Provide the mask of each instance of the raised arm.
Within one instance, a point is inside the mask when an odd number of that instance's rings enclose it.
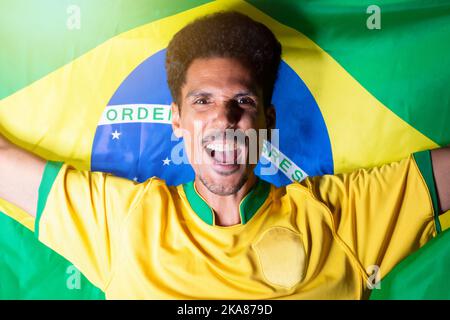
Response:
[[[31,215],[35,216],[37,207],[38,195],[38,191],[45,164],[45,160],[34,155],[14,145],[8,141],[0,133],[0,198],[1,198],[18,206]]]
[[[450,145],[449,147],[437,149],[431,152],[434,176],[439,200],[440,207],[443,213],[450,210]]]

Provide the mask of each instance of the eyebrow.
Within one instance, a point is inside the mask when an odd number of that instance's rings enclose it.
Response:
[[[244,91],[235,95],[234,97],[237,98],[237,97],[248,96],[257,97],[256,93],[252,92],[254,91],[248,90],[250,91]]]
[[[195,90],[188,92],[185,97],[186,99],[192,97],[208,97],[212,96],[212,94],[204,91],[198,90]]]
[[[189,92],[188,92],[185,97],[186,99],[192,97],[210,97],[214,94],[205,91],[199,90],[193,90]],[[234,95],[234,98],[236,98],[244,96],[250,96],[257,97],[256,93],[250,90],[244,90],[246,91],[242,91]]]

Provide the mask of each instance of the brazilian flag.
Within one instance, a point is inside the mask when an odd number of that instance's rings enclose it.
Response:
[[[360,168],[368,168],[399,160],[414,152],[450,144],[450,93],[447,82],[450,77],[450,5],[449,1],[351,0],[298,1],[294,0],[221,0],[217,1],[107,0],[1,0],[0,8],[0,132],[18,145],[49,160],[67,162],[80,169],[110,172],[139,182],[158,175],[172,185],[193,179],[192,167],[176,159],[183,158],[184,144],[172,136],[170,104],[172,100],[166,82],[164,63],[166,48],[172,36],[186,24],[203,15],[223,10],[237,10],[270,27],[283,45],[283,58],[273,97],[277,113],[278,141],[270,141],[271,153],[264,152],[255,173],[260,174],[266,165],[276,165],[279,169],[276,174],[261,177],[279,187],[309,176],[347,172]],[[16,207],[0,199],[0,299],[104,299],[104,294],[90,283],[71,263],[38,242],[33,235],[34,219]],[[431,283],[439,273],[426,268],[436,256],[433,251],[448,252],[439,259],[444,270],[450,266],[448,239],[446,234],[398,265],[402,270],[413,264],[416,270]],[[433,290],[412,290],[395,284],[398,277],[386,275],[387,287],[396,290],[382,291],[375,294],[383,298],[406,297],[410,298],[449,297],[445,295]],[[450,225],[449,213],[440,217],[443,230]],[[407,290],[418,294],[403,296],[397,294]]]

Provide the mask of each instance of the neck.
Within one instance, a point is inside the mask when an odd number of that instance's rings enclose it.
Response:
[[[252,172],[245,184],[241,188],[240,190],[233,194],[225,196],[217,195],[204,186],[203,183],[196,178],[195,181],[195,185],[198,192],[205,200],[214,211],[215,217],[215,224],[221,226],[230,226],[242,223],[239,210],[239,206],[242,200],[249,192],[255,184],[257,180],[256,176]]]

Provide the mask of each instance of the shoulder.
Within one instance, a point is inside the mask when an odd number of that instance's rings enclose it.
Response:
[[[167,185],[166,181],[162,179],[155,176],[154,176],[141,183],[137,183],[137,185],[141,185],[145,187],[145,188],[149,190],[162,191],[162,192],[169,191],[175,188],[176,187]]]
[[[151,194],[155,195],[169,193],[175,188],[166,184],[165,180],[156,177],[152,177],[142,182],[139,182],[109,173],[96,171],[79,170],[68,164],[58,163],[53,163],[49,162],[43,177],[47,184],[52,185],[58,185],[66,189],[83,190],[90,191],[91,194],[104,194],[112,198],[124,198],[131,197],[137,199],[147,194]]]
[[[155,200],[159,200],[157,201],[173,199],[178,196],[178,187],[176,186],[168,185],[165,180],[161,179],[157,177],[152,177],[141,183],[137,183],[133,181],[132,182],[135,186],[137,188],[141,189],[143,198],[144,196],[146,199]]]
[[[300,183],[296,182],[280,187],[272,186],[273,189],[272,194],[272,200],[276,202],[279,201],[282,205],[285,204],[290,206],[295,203],[295,204],[318,201],[317,200],[312,192],[311,186],[311,182],[305,180]]]

